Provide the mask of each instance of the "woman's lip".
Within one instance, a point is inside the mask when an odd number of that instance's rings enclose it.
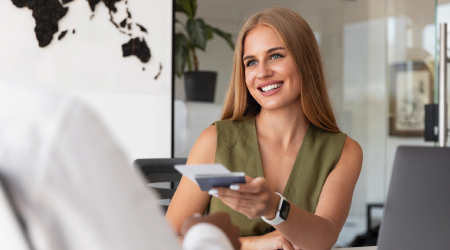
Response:
[[[276,84],[283,84],[283,81],[271,80],[272,81],[265,82],[258,85],[257,86],[258,89],[261,89],[266,86]]]
[[[264,92],[260,90],[260,93],[264,96],[269,96],[274,94],[281,90],[281,88],[285,85],[281,83],[281,86],[275,89],[269,90],[271,91]]]

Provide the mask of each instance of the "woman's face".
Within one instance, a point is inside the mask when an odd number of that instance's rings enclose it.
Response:
[[[293,59],[286,49],[284,44],[280,38],[274,30],[268,26],[260,25],[249,32],[245,38],[243,58],[246,85],[253,98],[261,105],[262,109],[273,110],[280,109],[292,105],[301,105],[300,97],[301,83],[300,77],[295,65]]]

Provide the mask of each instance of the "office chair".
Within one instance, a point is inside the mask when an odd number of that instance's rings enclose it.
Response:
[[[167,212],[168,207],[171,200],[181,179],[182,175],[178,171],[174,169],[174,165],[181,164],[186,164],[187,158],[155,158],[153,159],[138,159],[133,162],[133,167],[135,171],[140,171],[146,178],[148,182],[148,185],[156,190],[161,198],[159,202],[163,209],[164,213]]]
[[[376,225],[377,226],[372,227],[372,210],[375,208],[383,208],[385,204],[381,203],[368,203],[367,205],[366,203],[367,209],[366,217],[367,223],[367,231],[362,234],[358,235],[353,241],[349,243],[346,247],[355,247],[372,246],[376,246],[377,244],[379,233],[380,228],[380,224]]]
[[[2,180],[0,175],[0,216],[1,220],[0,227],[0,249],[30,250],[30,248],[22,226],[19,222],[18,215],[14,205],[7,192],[6,186]]]

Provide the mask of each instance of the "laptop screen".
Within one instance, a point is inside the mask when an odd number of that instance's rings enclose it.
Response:
[[[422,147],[414,147],[402,146],[397,149],[383,217],[378,242],[378,250],[385,250],[402,249],[406,250],[421,249],[450,249],[450,148]]]

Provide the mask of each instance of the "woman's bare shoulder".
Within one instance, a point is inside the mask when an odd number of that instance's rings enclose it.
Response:
[[[357,142],[350,137],[348,136],[347,135],[344,145],[340,160],[339,161],[338,165],[344,166],[347,168],[351,168],[355,171],[359,173],[360,169],[361,170],[363,158],[363,152],[361,147],[358,142]]]
[[[188,158],[188,164],[214,163],[215,158],[215,154],[217,142],[217,133],[215,125],[211,125],[205,129],[200,135],[197,139],[193,147],[192,148]]]
[[[363,153],[362,149],[358,142],[352,139],[351,137],[347,136],[345,141],[343,151],[346,151],[344,152],[354,155],[352,156],[360,157],[362,160]]]

